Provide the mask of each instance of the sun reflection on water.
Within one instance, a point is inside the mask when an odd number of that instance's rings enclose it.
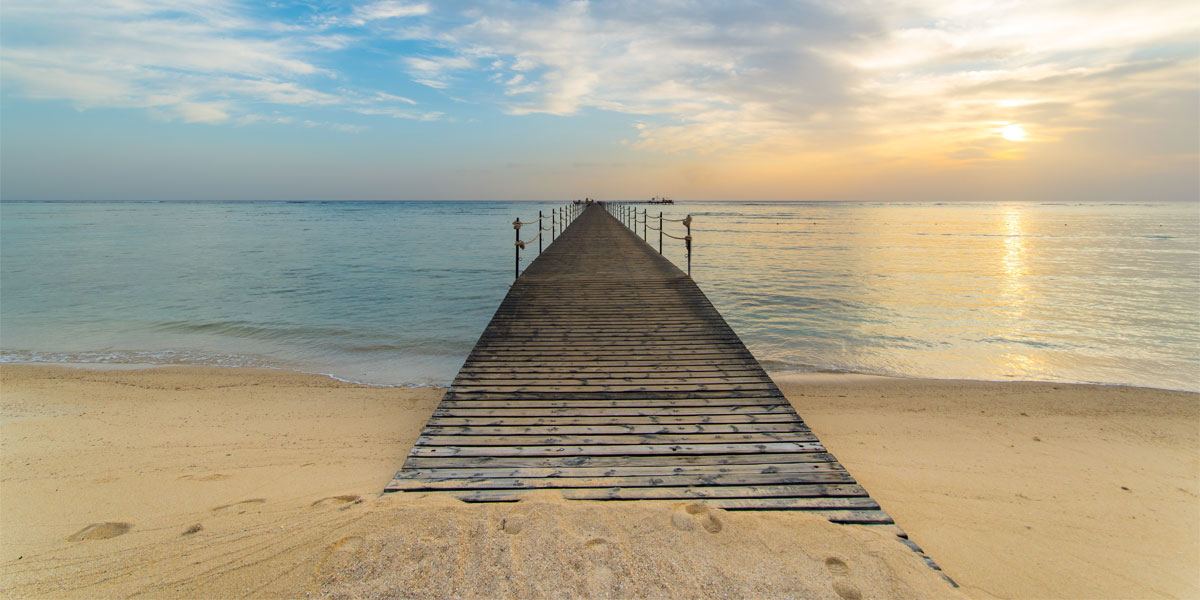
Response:
[[[1024,279],[1027,273],[1026,257],[1026,250],[1021,211],[1015,208],[1010,208],[1004,213],[1003,222],[1006,237],[1004,239],[1005,253],[1001,260],[1005,278],[1004,287],[1005,296],[1019,307],[1025,301],[1026,287]]]
[[[1028,267],[1026,258],[1027,250],[1022,211],[1016,207],[1010,207],[1003,213],[1004,243],[1004,253],[1001,259],[1001,293],[1006,308],[1005,313],[1008,318],[1002,325],[1001,338],[1015,340],[1026,337],[1025,324],[1025,306],[1029,299],[1030,290],[1027,284]],[[1042,373],[1044,365],[1032,354],[1014,348],[999,356],[1001,371],[1011,375],[1028,375]]]

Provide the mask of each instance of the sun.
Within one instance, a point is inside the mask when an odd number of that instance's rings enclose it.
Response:
[[[1011,141],[1023,141],[1027,136],[1027,132],[1019,125],[1015,124],[1011,124],[1004,127],[1000,130],[1002,137]]]

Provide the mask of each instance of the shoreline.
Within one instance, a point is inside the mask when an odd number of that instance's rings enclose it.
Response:
[[[1081,382],[1027,379],[977,379],[941,378],[926,376],[883,375],[847,371],[775,372],[767,370],[767,374],[778,384],[785,382],[808,383],[853,383],[890,380],[895,381],[928,381],[991,384],[1041,384],[1075,386],[1092,386],[1125,388],[1139,390],[1200,394],[1200,390],[1194,390],[1144,386],[1123,383]],[[109,363],[101,362],[91,363],[46,361],[42,362],[0,362],[0,370],[6,366],[46,366],[103,371],[107,370],[130,371],[169,368],[188,368],[280,371],[290,373],[325,377],[338,382],[367,387],[384,388],[424,388],[444,390],[451,386],[450,380],[442,385],[414,383],[388,384],[367,382],[348,379],[329,373],[266,365],[242,366],[195,364],[151,363]]]
[[[381,597],[401,586],[418,596],[611,595],[735,597],[753,596],[872,597],[1196,597],[1200,592],[1193,568],[1200,558],[1200,394],[1127,387],[1027,382],[996,383],[833,374],[775,376],[782,390],[820,439],[899,524],[962,588],[954,591],[905,547],[866,527],[838,526],[794,512],[691,512],[671,503],[563,501],[560,494],[533,494],[527,502],[474,506],[432,494],[381,495],[444,392],[436,387],[374,387],[342,383],[321,375],[231,367],[165,366],[139,370],[0,364],[0,473],[0,587],[20,596],[192,596],[340,594]],[[762,567],[767,556],[793,575],[783,579]],[[495,566],[460,565],[460,553]],[[694,524],[696,520],[721,524],[717,534]]]

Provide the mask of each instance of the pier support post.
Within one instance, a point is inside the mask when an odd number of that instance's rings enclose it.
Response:
[[[515,239],[514,248],[515,257],[514,274],[514,280],[519,279],[520,235],[519,231],[521,223],[519,217],[513,221]]]
[[[687,227],[687,232],[685,238],[685,244],[687,255],[687,273],[690,278],[690,274],[692,247],[692,238],[690,228],[692,219],[690,214],[685,217],[683,224]]]

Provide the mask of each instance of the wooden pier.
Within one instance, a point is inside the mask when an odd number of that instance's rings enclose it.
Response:
[[[569,499],[612,500],[699,500],[729,510],[806,510],[840,523],[891,525],[892,521],[820,443],[694,281],[597,205],[588,206],[514,283],[387,491],[444,491],[468,502],[515,501],[525,490],[557,488]]]

